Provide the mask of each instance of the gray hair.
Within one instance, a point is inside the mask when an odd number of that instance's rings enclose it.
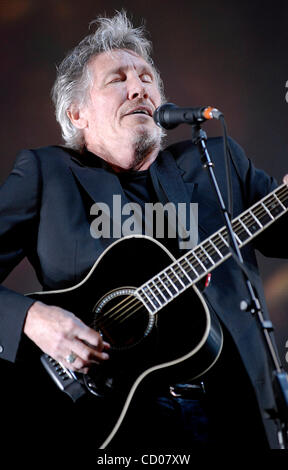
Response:
[[[85,144],[82,130],[75,127],[68,117],[67,112],[73,104],[81,105],[85,102],[91,82],[91,77],[89,73],[89,62],[95,55],[117,49],[129,49],[136,53],[152,66],[159,88],[163,102],[164,100],[163,84],[159,74],[154,65],[151,57],[152,43],[145,36],[145,31],[143,26],[135,28],[127,17],[126,12],[122,11],[116,13],[114,17],[110,18],[104,17],[99,17],[91,23],[97,23],[98,27],[94,33],[87,36],[67,55],[57,69],[57,77],[51,93],[55,108],[56,118],[60,125],[62,130],[62,136],[65,142],[66,146],[81,151]]]

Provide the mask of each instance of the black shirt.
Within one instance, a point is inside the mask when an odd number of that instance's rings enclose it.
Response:
[[[168,237],[168,227],[167,212],[164,213],[164,237],[157,231],[157,223],[159,223],[156,212],[153,213],[153,220],[149,221],[147,217],[145,217],[146,203],[154,204],[160,202],[153,185],[152,179],[149,170],[143,170],[141,171],[129,171],[117,174],[121,185],[126,197],[129,202],[136,203],[141,207],[142,215],[142,234],[151,235],[166,247],[175,257],[179,257],[180,254],[178,246],[177,231],[175,237]]]

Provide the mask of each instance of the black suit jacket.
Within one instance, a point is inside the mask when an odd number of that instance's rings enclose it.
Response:
[[[27,256],[45,290],[62,289],[73,285],[83,279],[98,257],[109,244],[113,242],[113,238],[93,239],[90,233],[90,225],[93,219],[89,212],[93,202],[104,202],[111,208],[113,194],[119,194],[125,197],[117,176],[111,172],[103,160],[87,152],[82,155],[60,146],[52,146],[33,150],[24,150],[19,154],[13,170],[1,189],[0,196],[1,225],[0,230],[0,274],[2,281],[20,260]],[[239,303],[247,294],[238,266],[231,258],[213,271],[211,284],[205,293],[207,301],[217,314],[233,338],[254,388],[261,410],[273,408],[274,403],[271,385],[271,374],[262,338],[254,318],[239,310]],[[223,225],[223,220],[206,172],[202,167],[198,149],[188,141],[175,144],[161,152],[150,168],[151,177],[159,200],[163,202],[198,202],[199,239],[204,239]],[[232,166],[234,217],[275,188],[276,182],[262,171],[255,169],[238,144],[230,140],[234,161]],[[15,362],[21,341],[23,325],[27,311],[34,300],[1,287],[0,296],[0,344],[2,348],[0,358]],[[250,273],[260,294],[267,315],[255,254],[255,247],[268,256],[288,257],[286,240],[287,216],[281,219],[242,250]],[[210,138],[207,146],[215,165],[215,171],[224,199],[227,204],[225,168],[223,157],[223,142],[221,138]]]

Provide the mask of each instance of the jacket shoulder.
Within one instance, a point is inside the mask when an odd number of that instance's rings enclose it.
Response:
[[[176,159],[188,153],[194,152],[198,152],[198,147],[190,140],[184,140],[186,141],[177,142],[170,145],[164,151],[169,151]],[[215,137],[211,137],[207,139],[207,146],[209,150],[214,151],[219,151],[223,153],[223,136],[217,136]],[[244,154],[243,148],[232,138],[228,136],[228,142],[232,150],[237,154]]]
[[[103,162],[101,158],[85,149],[82,153],[70,148],[58,145],[53,145],[51,146],[41,147],[30,150],[39,160],[42,165],[55,165],[59,167],[60,165],[69,166],[73,165],[88,167],[103,167]]]
[[[28,152],[33,154],[40,162],[45,164],[46,162],[51,163],[54,161],[70,161],[76,152],[74,150],[58,145],[50,145],[52,146],[47,146],[36,148],[25,150],[22,152]]]
[[[197,145],[193,144],[191,140],[185,140],[187,141],[178,142],[171,145],[164,150],[167,151],[172,155],[175,160],[177,165],[184,170],[196,166],[201,165],[201,157],[199,149]],[[233,165],[237,168],[237,172],[244,173],[247,171],[249,163],[244,150],[232,137],[228,137],[228,144],[232,154]],[[223,166],[224,152],[224,144],[222,136],[207,138],[207,148],[211,158],[212,162],[215,162],[216,166]]]

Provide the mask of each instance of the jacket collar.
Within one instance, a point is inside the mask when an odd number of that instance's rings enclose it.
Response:
[[[106,203],[100,208],[105,211],[107,216],[111,215],[110,207],[113,207],[113,195],[121,195],[122,200],[125,201],[126,197],[119,180],[117,176],[103,159],[87,151],[80,155],[75,152],[70,153],[72,162],[71,169],[74,176],[89,195],[94,202]],[[157,158],[150,167],[150,172],[154,188],[161,203],[173,202],[176,206],[180,203],[185,203],[187,208],[193,200],[193,194],[195,187],[195,182],[184,182],[182,177],[185,171],[178,166],[172,154],[168,149],[160,152]],[[207,232],[200,226],[201,237],[205,237]]]
[[[101,158],[87,151],[80,155],[75,152],[71,152],[71,158],[72,162],[71,169],[74,175],[95,202],[99,201],[108,203],[112,202],[113,194],[119,194],[123,195],[123,191],[117,175],[111,170],[109,165]],[[190,204],[194,187],[194,183],[184,183],[182,177],[184,170],[178,167],[172,155],[169,151],[164,151],[159,153],[157,158],[150,167],[150,172],[155,190],[160,201],[164,203],[172,200],[174,204],[183,203]],[[105,174],[105,184],[102,183]]]
[[[169,150],[161,151],[158,157],[152,165],[151,164],[150,171],[154,186],[159,198],[162,202],[163,197],[165,197],[166,201],[172,201],[176,204],[185,202],[189,204],[192,200],[192,196],[194,188],[194,183],[184,183],[182,176],[185,171],[178,167],[173,156]]]
[[[197,183],[195,182],[183,181],[183,175],[185,174],[185,170],[178,166],[175,159],[169,149],[159,153],[159,156],[156,161],[152,164],[150,170],[153,183],[160,201],[163,203],[170,201],[174,201],[174,204],[185,203],[187,211],[191,202],[198,202],[196,197]],[[198,227],[199,235],[201,240],[206,238],[208,234],[207,231],[199,221],[195,221]],[[187,212],[187,220],[190,218]],[[194,222],[190,220],[190,225]]]

